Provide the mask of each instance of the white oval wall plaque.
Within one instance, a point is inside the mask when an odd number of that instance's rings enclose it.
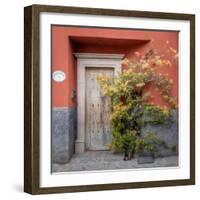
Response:
[[[64,72],[62,71],[57,70],[59,71],[54,71],[53,74],[53,80],[57,82],[63,82],[66,78],[66,76]]]

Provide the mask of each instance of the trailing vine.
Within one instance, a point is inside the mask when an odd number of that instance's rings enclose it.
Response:
[[[113,129],[112,134],[112,142],[110,145],[111,150],[114,152],[124,151],[125,155],[124,160],[131,159],[134,153],[140,154],[141,150],[145,149],[150,152],[156,152],[158,146],[166,146],[165,142],[158,139],[156,133],[150,133],[145,137],[141,137],[141,128],[148,124],[158,125],[159,124],[170,124],[172,121],[172,110],[177,108],[177,99],[172,94],[173,80],[169,78],[167,74],[160,74],[158,69],[162,67],[171,67],[172,63],[168,60],[163,58],[156,53],[154,49],[150,49],[146,54],[139,59],[133,60],[126,58],[122,62],[125,67],[124,71],[113,78],[106,76],[99,76],[98,81],[105,95],[111,97],[112,101],[112,112],[110,117],[112,122]],[[168,107],[162,107],[151,103],[152,94],[149,89],[152,85],[158,89],[164,101],[167,103]],[[174,57],[177,56],[176,50],[172,52]]]

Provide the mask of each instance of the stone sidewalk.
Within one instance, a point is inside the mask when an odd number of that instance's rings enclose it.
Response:
[[[133,160],[124,161],[123,158],[123,154],[114,154],[109,151],[86,151],[88,152],[81,153],[77,153],[73,155],[69,163],[65,164],[53,164],[52,167],[52,171],[53,173],[58,172],[81,171],[85,171],[102,170],[123,169],[143,168],[162,167],[167,167],[178,166],[178,156],[173,156],[156,158],[154,163],[144,164],[138,164],[137,162],[137,158],[131,159]]]

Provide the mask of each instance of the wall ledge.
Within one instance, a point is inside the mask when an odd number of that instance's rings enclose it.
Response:
[[[97,59],[95,58],[102,59],[120,59],[124,58],[125,54],[110,54],[94,53],[74,53],[74,56],[77,58],[86,58],[86,59],[90,58]]]

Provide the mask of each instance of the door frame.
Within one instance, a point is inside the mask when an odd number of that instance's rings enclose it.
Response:
[[[124,55],[125,54],[106,54],[86,53],[74,53],[74,55],[77,59],[77,137],[75,143],[75,153],[78,153],[85,152],[86,146],[85,141],[86,143],[85,122],[85,87],[86,83],[85,78],[86,67],[105,68],[113,68],[114,70],[114,76],[121,72],[121,60],[123,59]]]

